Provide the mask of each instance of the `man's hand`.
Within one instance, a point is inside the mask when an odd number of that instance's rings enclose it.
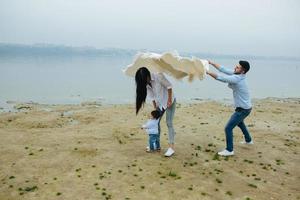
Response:
[[[221,68],[220,67],[220,65],[213,62],[214,61],[208,60],[208,63],[213,66],[217,69]]]

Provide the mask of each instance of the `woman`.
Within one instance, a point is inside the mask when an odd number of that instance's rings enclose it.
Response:
[[[147,96],[153,103],[154,108],[160,111],[161,115],[160,120],[166,110],[166,120],[168,131],[169,147],[165,154],[166,157],[170,157],[175,153],[174,146],[174,142],[175,132],[173,126],[173,121],[176,105],[176,100],[173,93],[172,89],[172,85],[166,78],[162,73],[150,73],[146,66],[138,69],[135,75],[136,87],[136,115],[144,104]],[[160,135],[160,125],[159,127],[159,137]]]

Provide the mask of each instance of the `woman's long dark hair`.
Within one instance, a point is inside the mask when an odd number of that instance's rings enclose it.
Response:
[[[146,99],[147,93],[147,87],[148,81],[151,77],[149,70],[145,67],[142,67],[138,69],[135,75],[136,89],[136,113],[137,115],[140,109],[144,104]]]

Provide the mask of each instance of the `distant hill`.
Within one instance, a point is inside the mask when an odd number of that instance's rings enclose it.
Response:
[[[99,49],[92,47],[75,47],[59,45],[43,44],[26,45],[20,44],[14,44],[0,43],[0,56],[81,56],[79,55],[86,56],[131,56],[135,54],[137,50],[132,50],[112,48]]]
[[[0,43],[0,57],[7,57],[26,56],[24,57],[31,56],[91,56],[108,56],[112,57],[117,56],[128,56],[132,57],[138,52],[147,52],[152,50],[136,50],[132,49],[110,48],[106,48],[100,49],[93,47],[76,47],[60,45],[46,44],[36,44],[30,45],[20,44],[4,43]],[[247,59],[251,60],[255,59],[264,60],[287,60],[300,61],[300,57],[295,57],[273,56],[266,56],[244,55],[229,55],[209,53],[189,52],[181,52],[180,55],[185,56],[193,56],[201,58],[208,58],[213,59],[217,58],[230,59]],[[155,51],[158,53],[162,53],[161,51]]]

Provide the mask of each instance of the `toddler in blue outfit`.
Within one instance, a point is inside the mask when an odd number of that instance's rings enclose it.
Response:
[[[146,130],[146,131],[149,136],[149,146],[148,146],[146,151],[148,152],[152,152],[156,150],[159,151],[160,149],[160,135],[158,130],[158,126],[160,117],[160,112],[156,110],[155,110],[151,112],[151,119],[148,120],[146,124],[145,124],[141,127]]]

